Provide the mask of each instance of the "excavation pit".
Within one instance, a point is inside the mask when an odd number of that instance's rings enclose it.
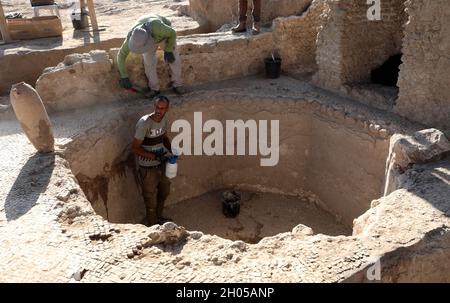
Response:
[[[213,99],[199,95],[191,100],[171,104],[168,121],[185,120],[193,126],[195,114],[201,112],[203,122],[214,119],[225,125],[227,120],[279,121],[279,162],[274,166],[261,166],[262,156],[184,155],[179,161],[178,176],[172,180],[171,193],[166,201],[165,214],[189,230],[196,230],[230,239],[256,243],[264,237],[290,231],[299,224],[309,226],[315,234],[338,235],[351,235],[353,220],[370,208],[371,201],[382,196],[386,160],[388,153],[389,142],[386,130],[371,128],[365,123],[346,116],[345,112],[314,102],[287,100],[282,102],[260,98],[257,102],[248,96],[240,96],[239,101],[234,97]],[[141,116],[152,111],[152,105],[146,105],[108,119],[76,138],[67,149],[67,156],[74,174],[96,212],[112,223],[142,223],[145,216],[145,210],[136,170],[136,163],[130,149],[136,123]],[[240,215],[234,219],[227,218],[223,215],[218,191],[225,188],[234,188],[245,193]],[[250,135],[247,128],[245,138],[248,145]],[[172,139],[179,131],[169,134]],[[209,134],[204,131],[203,142]],[[196,139],[192,133],[192,143]]]

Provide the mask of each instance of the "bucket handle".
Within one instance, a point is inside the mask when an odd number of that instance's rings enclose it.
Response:
[[[273,62],[276,62],[274,55],[273,51],[272,53],[271,51],[271,55]]]

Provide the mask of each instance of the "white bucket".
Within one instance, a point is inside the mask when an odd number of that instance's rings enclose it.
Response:
[[[178,166],[176,162],[174,163],[167,162],[166,165],[165,174],[167,178],[172,179],[176,177],[177,175],[177,166]]]
[[[172,149],[172,156],[167,159],[166,165],[165,174],[167,178],[172,179],[176,177],[177,176],[177,172],[178,166],[177,161],[180,155],[180,154],[177,149]]]

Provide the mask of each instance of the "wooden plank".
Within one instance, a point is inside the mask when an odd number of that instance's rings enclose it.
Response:
[[[80,0],[80,9],[82,9],[86,7],[86,0]]]
[[[89,8],[90,21],[94,32],[99,30],[97,21],[96,14],[94,6],[93,0],[87,0],[88,10]]]
[[[4,13],[4,11],[0,0],[0,33],[1,31],[3,41],[7,43],[12,41],[7,25],[6,20]]]

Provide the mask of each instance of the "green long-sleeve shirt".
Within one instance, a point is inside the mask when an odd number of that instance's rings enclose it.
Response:
[[[128,74],[125,62],[130,52],[128,44],[129,40],[130,34],[135,28],[142,25],[146,23],[151,23],[152,35],[156,45],[157,44],[165,40],[166,42],[165,51],[169,52],[173,52],[176,44],[176,34],[175,30],[171,26],[171,22],[166,18],[158,15],[151,14],[140,17],[137,22],[130,31],[120,49],[117,58],[119,71],[122,78],[128,77]]]

